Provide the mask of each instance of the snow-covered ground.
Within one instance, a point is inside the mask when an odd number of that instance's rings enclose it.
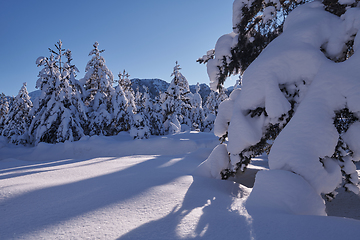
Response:
[[[97,137],[85,138],[77,142],[69,142],[53,145],[41,143],[36,147],[30,148],[7,144],[4,138],[0,138],[0,239],[177,239],[360,239],[360,233],[360,201],[359,197],[352,193],[340,192],[337,199],[327,205],[328,217],[318,216],[292,215],[246,205],[247,198],[251,192],[256,172],[267,168],[267,158],[255,159],[245,175],[237,177],[237,182],[217,180],[204,177],[198,167],[208,156],[219,141],[213,134],[192,132],[173,135],[153,137],[146,140],[132,140],[127,133],[112,137]]]

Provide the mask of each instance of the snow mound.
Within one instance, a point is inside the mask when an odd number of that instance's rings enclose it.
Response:
[[[307,181],[300,176],[288,171],[278,170],[270,170],[268,171],[261,171],[257,173],[254,187],[247,201],[246,206],[249,212],[262,210],[271,213],[281,213],[305,215],[315,215],[326,216],[324,201],[315,191]]]

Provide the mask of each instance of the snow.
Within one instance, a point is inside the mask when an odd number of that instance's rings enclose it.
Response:
[[[229,163],[229,158],[227,154],[226,144],[218,144],[214,149],[209,156],[197,169],[195,173],[198,175],[213,178],[221,179],[221,178],[220,174],[221,170],[227,168]]]
[[[324,201],[314,190],[309,183],[300,176],[291,172],[282,170],[272,170],[268,171],[261,171],[257,173],[254,187],[247,201],[247,210],[252,211],[261,209],[264,211],[279,213],[283,213],[303,215],[315,215],[326,216]],[[299,196],[298,192],[306,193]]]
[[[279,210],[275,212],[273,198],[276,192],[282,195],[277,198],[291,197],[291,192],[281,190],[279,184],[271,184],[283,180],[282,175],[292,175],[294,184],[292,191],[296,191],[298,185],[306,184],[297,175],[281,170],[275,170],[272,182],[268,182],[269,189],[264,189],[251,192],[251,188],[239,183],[208,178],[200,175],[198,166],[205,160],[217,143],[217,137],[210,133],[187,132],[174,135],[151,137],[145,140],[133,140],[127,132],[111,137],[96,136],[83,138],[79,141],[53,144],[41,143],[35,147],[26,147],[7,144],[4,137],[0,137],[0,225],[1,239],[173,239],[220,239],[224,236],[237,239],[356,239],[360,233],[360,221],[343,218],[341,208],[346,210],[345,215],[360,219],[356,214],[360,199],[351,193],[340,194],[339,201],[346,201],[351,204],[331,205],[333,214],[341,217],[305,216],[282,211],[287,207],[278,204]],[[312,207],[301,205],[301,201],[312,196],[305,196],[300,199],[294,199],[294,205],[288,207],[301,215],[302,209]],[[257,159],[251,167],[256,172],[264,169],[268,162],[263,159]],[[261,175],[269,175],[270,171],[262,171],[256,178],[255,185],[261,182]],[[264,193],[269,193],[273,188],[273,194],[261,198]],[[297,208],[295,202],[303,207]],[[263,206],[258,209],[257,204]],[[253,178],[254,174],[247,177]]]
[[[218,67],[217,67],[223,60],[224,56],[228,62],[229,61],[230,61],[231,52],[231,48],[236,45],[237,36],[233,31],[232,33],[226,34],[219,38],[216,44],[215,49],[215,57],[214,59],[210,59],[207,64],[207,72],[210,79],[210,88],[215,91],[217,91],[217,81]]]
[[[263,20],[262,18],[263,23],[265,23],[273,19],[275,14],[276,14],[276,10],[274,6],[269,6],[265,8],[263,12]]]

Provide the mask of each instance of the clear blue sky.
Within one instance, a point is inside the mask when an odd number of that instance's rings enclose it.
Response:
[[[49,56],[48,47],[53,48],[55,43],[61,38],[63,44],[63,48],[72,50],[74,63],[80,71],[77,78],[83,78],[86,64],[90,58],[87,54],[93,49],[92,45],[95,41],[99,41],[99,49],[106,49],[102,55],[105,59],[108,67],[113,73],[116,79],[119,72],[126,69],[132,78],[159,78],[169,82],[175,61],[179,61],[183,74],[188,80],[190,84],[203,83],[209,83],[205,65],[196,64],[196,59],[214,47],[217,40],[220,36],[232,31],[232,0],[130,0],[104,1],[84,0],[61,1],[47,0],[0,0],[0,78],[1,86],[0,91],[8,95],[17,95],[23,82],[27,82],[28,92],[34,91],[39,69],[34,62],[40,56]],[[233,85],[233,82],[228,81],[228,85]]]

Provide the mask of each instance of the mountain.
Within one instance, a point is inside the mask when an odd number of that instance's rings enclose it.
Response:
[[[135,78],[137,79],[131,79],[133,91],[134,90],[136,93],[138,87],[140,89],[138,90],[142,93],[145,91],[143,87],[144,86],[148,87],[150,96],[153,99],[158,96],[159,96],[159,92],[165,92],[168,88],[170,84],[170,83],[160,79],[141,79]]]
[[[30,91],[29,96],[33,102],[35,99],[35,98],[39,97],[41,94],[41,90],[36,90],[31,92]]]
[[[140,92],[144,93],[144,88],[141,86],[145,86],[148,87],[150,96],[152,98],[159,96],[159,92],[165,92],[168,88],[170,84],[170,83],[160,79],[142,79],[134,78],[136,79],[131,79],[132,85],[133,90],[136,92],[138,87]],[[199,92],[202,98],[203,102],[205,102],[207,98],[211,91],[209,86],[207,84],[203,83],[199,85],[201,87]],[[41,90],[36,90],[34,91],[29,93],[30,98],[31,96],[32,101],[41,94]],[[195,86],[197,85],[189,85],[191,93],[195,93]],[[230,91],[231,86],[226,93],[229,95],[232,89]]]
[[[151,98],[154,98],[159,95],[159,91],[164,92],[169,88],[170,83],[160,79],[131,79],[133,89],[136,93],[136,89],[139,88],[139,91],[143,93],[144,91],[143,87],[141,86],[145,86],[149,88],[149,93]],[[202,98],[203,102],[205,102],[207,98],[211,91],[209,86],[203,83],[199,85],[201,87],[199,92]],[[196,92],[195,87],[197,85],[190,85],[189,87],[191,92],[194,93]]]

